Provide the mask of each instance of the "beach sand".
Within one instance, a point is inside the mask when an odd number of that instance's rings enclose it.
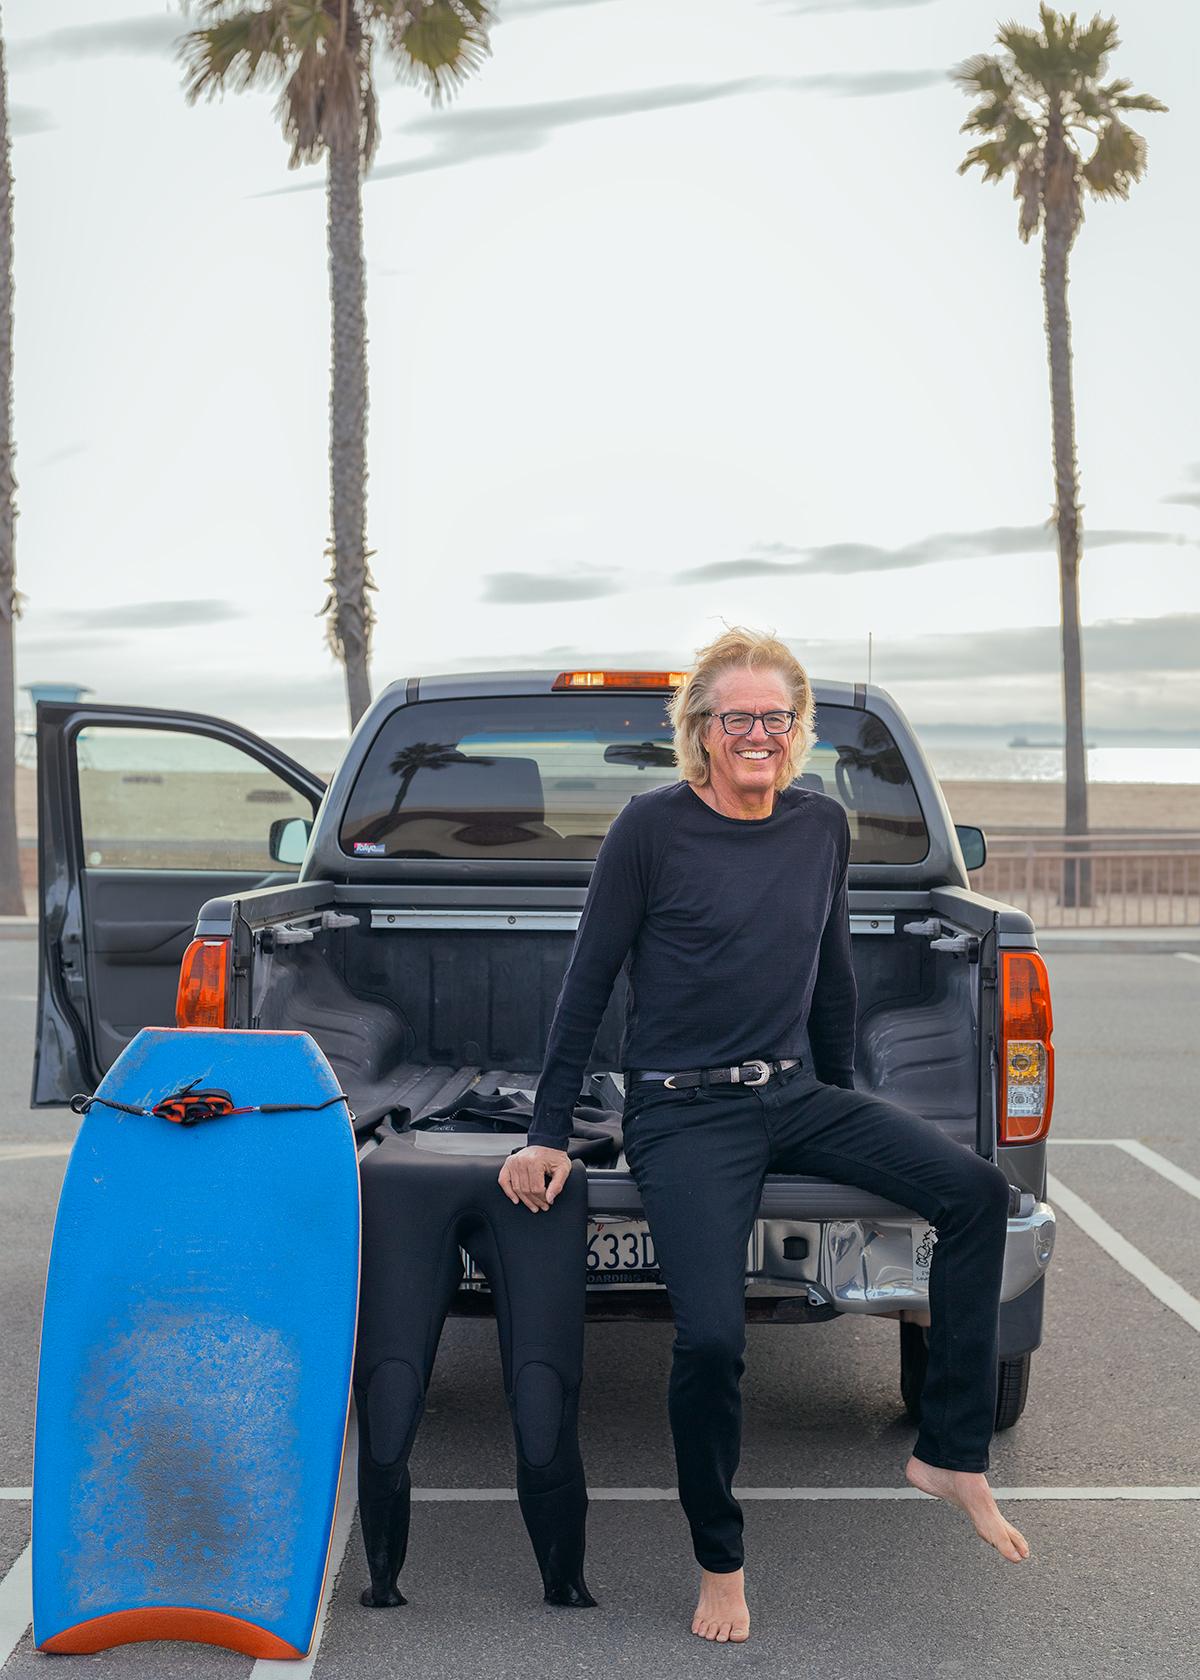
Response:
[[[941,785],[954,821],[981,827],[989,835],[1062,830],[1064,814],[1064,785],[1058,782],[943,781]],[[1088,827],[1091,832],[1155,833],[1167,830],[1185,830],[1200,834],[1200,784],[1093,782],[1088,788]]]
[[[989,834],[1061,831],[1064,811],[1064,790],[1061,782],[946,781],[941,785],[954,821],[981,827]],[[1200,833],[1200,784],[1094,782],[1089,785],[1089,827],[1094,831],[1153,832],[1182,829]],[[19,835],[30,839],[36,832],[36,780],[33,768],[22,764],[17,771],[17,814]],[[248,811],[248,832],[263,827],[262,814]],[[101,772],[94,778],[100,783],[109,779]],[[272,811],[269,815],[292,814],[288,811]]]

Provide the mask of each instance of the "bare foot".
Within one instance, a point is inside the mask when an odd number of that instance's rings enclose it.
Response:
[[[714,1642],[742,1642],[749,1638],[750,1620],[744,1590],[744,1569],[726,1573],[717,1573],[702,1569],[701,1591],[691,1629],[694,1634]]]
[[[909,1483],[921,1491],[959,1506],[970,1517],[979,1536],[1012,1562],[1022,1561],[1029,1556],[1030,1547],[1023,1535],[1001,1515],[985,1474],[956,1471],[932,1465],[912,1455],[904,1468]]]

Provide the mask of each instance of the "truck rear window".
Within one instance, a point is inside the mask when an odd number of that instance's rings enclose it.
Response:
[[[474,858],[593,859],[611,821],[633,794],[679,779],[662,694],[608,691],[425,701],[399,708],[383,723],[352,789],[338,838],[347,855],[433,859]],[[848,706],[817,707],[819,739],[798,780],[841,801],[849,814],[855,862],[908,863],[921,861],[928,851],[927,831],[904,759],[880,719]]]

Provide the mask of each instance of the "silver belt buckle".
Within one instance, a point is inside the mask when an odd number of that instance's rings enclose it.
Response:
[[[678,1089],[674,1084],[674,1076],[673,1074],[661,1081],[665,1088]]]
[[[754,1088],[763,1085],[769,1080],[771,1070],[767,1061],[760,1059],[752,1059],[739,1065],[739,1074],[740,1067],[747,1066],[758,1068],[760,1072],[760,1077],[753,1079],[739,1079],[739,1082],[748,1087]]]

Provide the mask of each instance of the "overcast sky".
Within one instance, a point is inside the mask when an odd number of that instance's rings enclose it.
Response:
[[[1037,17],[1027,0],[666,0],[500,0],[491,60],[443,110],[381,75],[382,146],[364,193],[371,379],[369,537],[378,585],[374,685],[416,672],[600,660],[677,665],[730,621],[778,630],[818,678],[865,679],[871,631],[874,676],[918,723],[1056,721],[1061,714],[1047,379],[1037,247],[1019,243],[1011,191],[956,174],[969,102],[947,77],[955,63],[992,46],[999,16]],[[339,733],[346,726],[342,679],[323,643],[328,347],[323,165],[290,172],[269,92],[187,107],[171,43],[184,26],[167,0],[7,0],[3,10],[14,130],[17,263],[16,406],[20,681],[78,681],[106,700],[210,710],[272,734]],[[1086,549],[1082,578],[1088,728],[1200,724],[1200,422],[1197,405],[1195,158],[1200,150],[1200,10],[1189,0],[1139,0],[1118,10],[1123,42],[1111,68],[1172,107],[1134,120],[1150,143],[1150,169],[1127,203],[1091,204],[1071,262],[1076,394]]]

